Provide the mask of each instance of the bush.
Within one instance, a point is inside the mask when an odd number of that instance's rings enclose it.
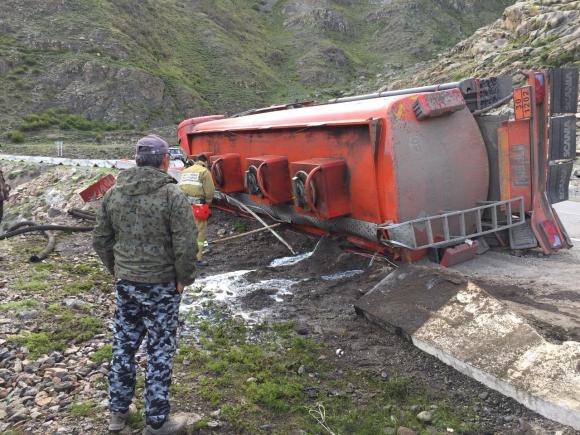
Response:
[[[16,127],[21,131],[36,131],[48,128],[57,127],[63,130],[94,131],[98,132],[118,130],[124,130],[131,129],[131,126],[127,124],[109,123],[89,120],[81,116],[70,113],[63,109],[53,108],[40,113],[31,113],[24,116],[21,123]]]
[[[24,142],[25,138],[25,136],[23,132],[19,130],[13,130],[7,133],[7,135],[9,140],[10,140],[14,143],[20,143]]]

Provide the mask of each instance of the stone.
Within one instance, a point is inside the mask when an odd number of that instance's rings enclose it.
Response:
[[[54,385],[54,390],[57,392],[66,392],[70,391],[74,389],[74,385],[70,382],[61,382],[61,383]]]
[[[62,211],[59,209],[52,207],[47,211],[48,218],[49,216],[50,218],[58,216],[62,214]]]
[[[64,298],[62,302],[66,307],[76,309],[82,308],[88,304],[76,298]]]
[[[22,365],[22,361],[20,359],[16,359],[13,369],[16,374],[21,373],[23,369]]]
[[[400,426],[397,430],[397,435],[416,435],[418,434],[414,431],[406,427],[402,426]]]
[[[43,407],[47,406],[51,403],[53,399],[48,394],[46,391],[40,391],[35,397],[35,402],[37,406]]]
[[[38,393],[39,392],[37,388],[32,387],[24,390],[23,391],[22,397],[35,397]]]
[[[17,313],[16,316],[19,320],[24,320],[22,321],[30,320],[37,317],[39,313],[38,310],[28,310],[26,311],[22,311]]]
[[[486,390],[485,392],[480,393],[478,397],[482,400],[486,400],[488,398],[489,394]]]
[[[302,364],[298,369],[298,371],[297,371],[299,375],[303,375],[305,372],[305,368]]]
[[[64,351],[64,355],[71,355],[79,351],[81,349],[77,348],[79,347],[73,346],[72,347],[67,349]]]
[[[310,333],[310,329],[308,325],[304,322],[296,322],[294,325],[294,330],[297,334],[302,335],[307,335]]]
[[[55,377],[60,379],[64,379],[68,374],[68,370],[64,368],[56,367],[51,367],[53,368],[46,369],[45,372],[45,377]]]
[[[422,411],[417,415],[417,419],[422,422],[427,423],[431,422],[432,418],[432,413],[429,411]]]

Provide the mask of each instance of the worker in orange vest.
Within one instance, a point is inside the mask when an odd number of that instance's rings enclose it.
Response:
[[[207,225],[207,221],[210,215],[210,211],[209,206],[213,199],[215,188],[211,174],[208,168],[208,159],[204,154],[198,156],[193,165],[183,170],[180,179],[179,186],[184,193],[189,196],[197,229],[197,260],[196,264],[199,266],[207,266],[207,262],[203,261],[203,250],[206,237]]]

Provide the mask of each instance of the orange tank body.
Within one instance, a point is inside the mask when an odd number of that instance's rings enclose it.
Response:
[[[538,246],[547,254],[572,245],[551,204],[568,198],[567,182],[572,172],[569,137],[574,137],[573,123],[561,121],[572,119],[576,109],[570,96],[578,93],[578,70],[565,68],[549,71],[529,72],[527,85],[513,90],[511,76],[492,77],[343,98],[324,104],[301,103],[261,108],[228,118],[218,115],[189,119],[180,124],[177,132],[181,146],[188,156],[207,155],[218,191],[215,204],[225,208],[251,210],[316,234],[338,234],[362,248],[409,259],[419,258],[430,248],[437,255],[437,249],[464,243],[471,246],[471,240],[503,231],[513,249],[529,249]],[[490,110],[512,100],[516,118],[489,114]]]
[[[446,211],[463,209],[476,206],[477,202],[486,200],[488,188],[488,162],[484,142],[476,122],[467,108],[439,117],[418,121],[412,106],[418,96],[411,95],[307,107],[203,122],[193,126],[186,134],[179,133],[182,138],[182,146],[189,156],[206,152],[216,155],[238,153],[243,163],[246,158],[264,155],[287,156],[289,163],[306,159],[330,157],[345,159],[348,170],[348,185],[352,204],[350,218],[371,223],[399,222]]]

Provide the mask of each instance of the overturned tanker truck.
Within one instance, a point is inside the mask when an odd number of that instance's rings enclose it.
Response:
[[[502,233],[513,249],[539,248],[547,254],[571,246],[571,241],[551,204],[568,199],[568,185],[575,156],[578,73],[577,69],[556,69],[549,71],[529,72],[524,86],[513,88],[511,77],[463,80],[458,82],[337,99],[323,104],[303,103],[257,109],[227,118],[219,115],[185,120],[178,127],[179,144],[188,156],[207,155],[217,189],[216,206],[235,211],[241,202],[253,211],[311,233],[340,235],[359,248],[410,261],[420,258],[432,249],[457,245],[491,233]],[[514,115],[488,115],[489,110],[512,102]]]

